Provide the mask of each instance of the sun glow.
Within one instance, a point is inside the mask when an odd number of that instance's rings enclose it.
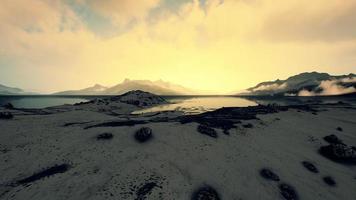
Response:
[[[127,0],[113,1],[89,1],[84,0],[68,1],[54,1],[38,0],[30,4],[22,0],[4,0],[0,9],[0,57],[1,79],[12,85],[38,89],[49,92],[58,90],[82,88],[97,83],[108,85],[114,85],[126,78],[156,80],[161,79],[186,86],[190,88],[202,90],[209,94],[222,94],[247,88],[261,81],[282,78],[305,71],[323,71],[337,74],[355,72],[356,32],[353,25],[355,17],[356,1],[320,0],[313,1],[299,0],[282,1],[260,0],[235,1],[231,0],[182,1],[178,3],[165,0],[152,0],[139,3]],[[119,12],[123,7],[125,12]]]

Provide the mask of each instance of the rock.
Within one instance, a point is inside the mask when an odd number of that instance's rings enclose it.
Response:
[[[91,104],[95,102],[92,100],[91,101],[83,102],[81,102],[73,104],[74,106],[78,106],[82,105]]]
[[[270,169],[264,168],[260,170],[260,175],[264,178],[268,180],[276,181],[280,181],[280,179],[278,175],[273,172]]]
[[[14,109],[14,106],[10,103],[8,103],[3,106],[3,107],[7,109]]]
[[[106,122],[98,124],[85,127],[83,128],[86,129],[101,127],[113,127],[130,126],[134,126],[140,124],[145,124],[149,123],[147,121],[133,120],[128,120],[126,121],[118,121]]]
[[[210,186],[205,186],[198,189],[198,190],[194,192],[191,198],[191,200],[220,200],[220,199],[219,195],[215,189]]]
[[[0,112],[0,119],[12,119],[13,117],[12,113],[8,112]]]
[[[130,91],[126,93],[119,96],[113,97],[109,100],[114,101],[119,101],[123,103],[134,105],[140,107],[144,107],[162,104],[167,103],[167,101],[163,98],[154,94],[147,92],[145,92],[140,90],[136,90],[134,91]]]
[[[323,176],[323,180],[327,185],[332,186],[336,186],[336,182],[335,181],[332,177],[328,176],[324,177]]]
[[[315,165],[307,161],[303,161],[302,163],[305,168],[314,173],[318,173],[319,171],[315,166]]]
[[[326,136],[323,138],[325,141],[331,144],[343,144],[342,140],[339,139],[336,135],[332,134],[333,135]]]
[[[331,145],[323,146],[319,149],[319,153],[324,156],[336,162],[338,162],[348,164],[356,164],[356,150],[344,144],[329,144]]]
[[[109,133],[101,133],[103,134],[99,134],[97,137],[97,140],[109,140],[113,138],[113,134]]]
[[[138,200],[142,200],[146,199],[146,196],[151,193],[152,189],[158,186],[157,185],[155,182],[149,182],[145,184],[136,191],[137,198],[135,199]]]
[[[70,165],[66,164],[59,164],[61,165],[56,165],[46,169],[34,174],[33,175],[23,179],[17,181],[16,184],[27,184],[41,179],[47,177],[60,173],[63,173],[70,169]]]
[[[199,133],[204,134],[214,138],[217,138],[217,133],[214,129],[209,127],[205,125],[201,125],[201,123],[197,128],[198,132],[201,132]]]
[[[336,130],[340,131],[340,132],[344,130],[340,127],[336,127],[338,128]]]
[[[289,200],[298,200],[299,198],[297,193],[293,187],[287,184],[283,183],[279,185],[280,192],[281,194],[284,198],[284,199]]]
[[[250,123],[242,125],[244,128],[253,128],[253,125]]]
[[[138,130],[137,130],[135,134],[135,138],[137,141],[142,143],[148,141],[150,138],[151,140],[152,134],[152,129],[147,127],[143,127]]]

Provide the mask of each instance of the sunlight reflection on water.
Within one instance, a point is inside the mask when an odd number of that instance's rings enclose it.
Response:
[[[185,98],[168,98],[167,100],[170,104],[161,105],[145,109],[135,111],[131,114],[139,114],[152,112],[167,111],[181,111],[187,114],[192,114],[203,113],[203,112],[215,110],[222,107],[241,107],[254,106],[258,104],[253,101],[242,98],[234,97],[187,97]]]

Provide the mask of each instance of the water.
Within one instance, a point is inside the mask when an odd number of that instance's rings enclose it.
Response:
[[[69,97],[59,96],[0,96],[0,105],[5,105],[3,104],[9,103],[13,104],[15,108],[42,108],[61,105],[66,104],[72,104],[86,101],[90,100],[86,97],[73,97],[67,96]]]
[[[150,112],[165,111],[170,111],[172,110],[181,111],[187,114],[192,114],[215,110],[222,107],[241,107],[254,106],[258,104],[254,101],[243,98],[227,96],[215,96],[213,97],[166,97],[165,99],[171,103],[171,104],[160,105],[158,106],[133,112],[133,114],[138,114]]]
[[[277,98],[273,97],[244,97],[222,96],[166,96],[165,99],[172,104],[161,105],[146,109],[135,111],[136,114],[150,112],[174,110],[181,111],[188,114],[200,113],[217,109],[223,107],[239,107],[254,106],[260,104],[264,105],[269,104],[290,105],[310,103],[335,103],[340,101],[348,103],[356,104],[356,97],[281,97]],[[12,103],[17,108],[42,108],[67,104],[71,104],[88,101],[95,98],[104,98],[109,96],[0,96],[0,105],[3,105],[7,103]]]

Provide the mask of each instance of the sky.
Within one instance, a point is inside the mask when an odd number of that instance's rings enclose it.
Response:
[[[194,89],[204,90],[217,95],[245,89],[263,81],[281,79],[306,71],[318,71],[337,75],[342,74],[356,73],[356,0],[222,0],[51,0],[0,0],[0,84],[28,89],[34,91],[47,93],[64,90],[85,88],[97,83],[108,86],[118,84],[126,78],[144,80],[164,80]]]

